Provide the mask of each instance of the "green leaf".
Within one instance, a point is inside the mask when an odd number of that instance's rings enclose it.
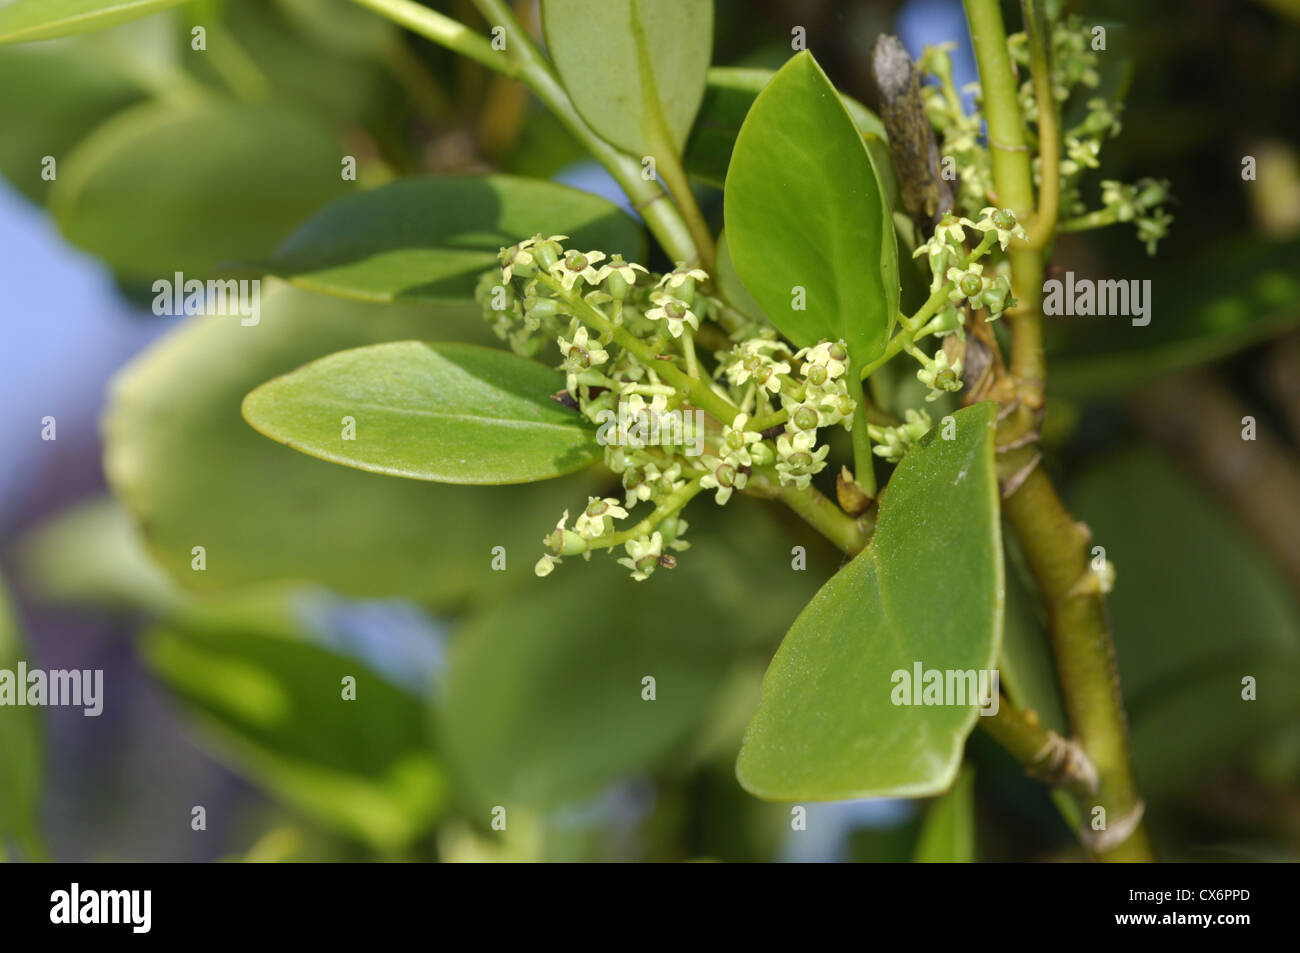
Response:
[[[1253,240],[1214,250],[1200,261],[1175,263],[1150,281],[1154,293],[1144,296],[1151,309],[1149,325],[1135,326],[1124,316],[1069,316],[1047,319],[1045,333],[1052,370],[1050,386],[1054,392],[1073,397],[1086,397],[1129,390],[1161,375],[1212,361],[1300,325],[1300,282],[1294,265],[1300,254],[1300,240],[1281,242]]]
[[[869,154],[835,90],[810,53],[795,55],[757,96],[739,135],[726,180],[725,215],[729,248],[739,277],[776,326],[797,345],[806,347],[822,339],[844,339],[850,350],[852,363],[859,367],[882,355],[899,300],[897,253],[891,217]],[[796,301],[796,289],[803,289],[802,301]]]
[[[560,513],[588,488],[568,480],[518,487],[452,487],[389,479],[316,460],[262,437],[240,417],[244,395],[267,380],[337,350],[418,336],[436,329],[443,337],[487,341],[491,335],[474,308],[363,304],[265,282],[259,325],[243,327],[237,317],[189,318],[125,368],[115,380],[104,421],[105,470],[114,493],[140,527],[152,557],[183,587],[211,594],[276,580],[312,580],[354,596],[404,595],[443,609],[485,598],[499,599],[513,582],[531,577],[534,553]],[[507,571],[491,570],[492,547],[501,545],[509,552]],[[205,571],[192,570],[193,547],[202,545],[206,553]]]
[[[118,28],[93,37],[79,37],[30,45],[18,45],[0,49],[0,97],[6,105],[0,120],[0,174],[35,202],[44,204],[54,183],[41,177],[46,155],[61,163],[77,143],[111,115],[144,99],[151,87],[176,68],[167,55],[175,35],[166,29],[173,17],[166,15]]]
[[[915,850],[914,861],[920,863],[974,863],[976,850],[974,804],[974,769],[968,766],[960,772],[956,781],[948,792],[931,804],[927,811]]]
[[[589,564],[575,559],[478,616],[471,617],[457,634],[440,699],[439,719],[448,766],[457,787],[473,805],[519,805],[540,811],[584,800],[618,779],[645,770],[662,761],[705,720],[730,668],[733,645],[728,643],[729,618],[709,592],[708,577],[688,570],[661,571],[640,584],[606,556],[599,553]],[[655,700],[643,700],[643,678],[654,677]]]
[[[712,67],[708,73],[708,85],[683,158],[684,167],[689,174],[700,181],[722,188],[740,129],[757,96],[777,72],[768,69],[733,67]],[[840,98],[866,145],[889,193],[897,195],[897,184],[894,180],[886,130],[878,117],[852,97],[841,94]]]
[[[40,525],[22,540],[20,552],[21,575],[25,585],[42,603],[141,611],[165,612],[180,604],[180,595],[169,577],[151,560],[138,531],[121,505],[110,498],[101,498],[73,506]]]
[[[246,106],[201,99],[180,105],[148,104],[118,114],[90,135],[60,164],[59,175],[51,190],[50,207],[69,241],[98,256],[126,278],[151,281],[180,271],[191,277],[205,277],[237,263],[268,256],[288,230],[347,189],[340,175],[340,147],[327,132],[301,113],[279,106]]]
[[[0,707],[0,859],[5,855],[5,840],[12,838],[23,846],[28,859],[37,860],[43,856],[37,815],[44,771],[40,719],[36,708],[7,704]],[[0,578],[0,669],[16,675],[17,662],[27,658],[4,581]],[[20,691],[27,690],[24,685],[15,687]]]
[[[102,29],[123,22],[152,14],[183,2],[183,0],[10,0],[6,5],[0,5],[0,44],[44,40]]]
[[[1073,495],[1076,513],[1091,528],[1094,542],[1116,566],[1116,583],[1108,598],[1122,688],[1126,699],[1139,790],[1150,799],[1185,795],[1203,781],[1243,761],[1275,735],[1300,722],[1300,696],[1293,688],[1300,680],[1300,610],[1294,592],[1260,548],[1216,502],[1158,453],[1145,450],[1125,453],[1097,465],[1085,475]],[[1257,700],[1243,700],[1243,677],[1257,678]]]
[[[894,705],[895,672],[912,674],[917,663],[926,671],[990,671],[1000,648],[1004,589],[997,482],[993,466],[994,404],[984,403],[957,412],[955,439],[944,441],[934,429],[901,462],[882,497],[878,524],[870,545],[827,582],[791,627],[765,676],[762,701],[746,735],[736,769],[742,786],[758,796],[778,800],[829,800],[887,796],[924,796],[947,790],[959,768],[965,739],[979,717],[975,705]]]
[[[628,261],[641,261],[645,250],[642,230],[632,219],[607,200],[562,185],[504,175],[459,176],[406,180],[349,196],[326,207],[285,241],[269,264],[270,270],[302,287],[364,300],[472,300],[479,275],[497,265],[498,250],[537,233],[570,235],[573,245],[623,254]]]
[[[595,430],[580,414],[550,398],[563,387],[563,376],[539,364],[505,351],[471,345],[405,341],[359,348],[332,354],[258,387],[243,401],[242,412],[250,424],[266,436],[313,456],[366,471],[435,482],[479,485],[534,482],[586,467],[603,455]]]
[[[339,656],[312,643],[272,612],[261,618],[241,606],[227,613],[212,608],[162,624],[146,636],[141,648],[148,665],[204,727],[220,758],[287,803],[381,850],[397,851],[431,828],[446,802],[448,790],[443,773],[432,754],[432,741],[422,701],[398,689],[356,659]],[[355,678],[355,700],[343,699],[343,678]]]
[[[577,110],[597,133],[615,146],[638,157],[657,153],[666,148],[679,157],[704,93],[712,51],[713,5],[709,0],[543,0],[542,19],[548,51]]]

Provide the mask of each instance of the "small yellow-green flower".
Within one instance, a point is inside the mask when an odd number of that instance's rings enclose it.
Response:
[[[737,467],[753,465],[749,447],[762,439],[761,434],[746,429],[749,418],[749,414],[741,413],[735,417],[731,425],[723,425],[721,449],[727,461]]]
[[[594,539],[604,535],[612,529],[613,520],[626,518],[628,514],[615,498],[594,497],[589,497],[586,509],[580,514],[575,522],[575,531],[588,539]]]
[[[571,290],[580,277],[589,285],[599,284],[599,271],[595,266],[607,257],[603,252],[594,250],[583,253],[576,250],[569,250],[548,269],[560,279],[563,288],[567,291]]]
[[[698,318],[684,302],[663,292],[656,292],[651,295],[651,300],[657,305],[645,312],[645,318],[655,321],[665,320],[670,334],[675,338],[680,337],[686,324],[697,330],[699,326]]]
[[[823,446],[814,451],[813,447],[815,438],[812,433],[804,431],[792,433],[786,432],[777,438],[777,459],[776,467],[782,484],[792,484],[801,490],[810,484],[811,476],[821,471],[825,466],[825,458],[829,451],[829,446]]]
[[[727,502],[735,489],[743,489],[747,482],[748,476],[746,472],[727,460],[720,459],[711,455],[705,455],[700,458],[700,463],[707,471],[700,481],[701,487],[705,489],[716,489],[715,501],[721,506]]]
[[[642,581],[648,578],[659,565],[662,554],[662,535],[656,531],[650,536],[629,540],[625,545],[626,557],[618,559],[618,563],[632,570],[632,578],[637,581]]]

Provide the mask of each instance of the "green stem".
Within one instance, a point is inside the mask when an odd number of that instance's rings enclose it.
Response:
[[[488,23],[505,29],[506,51],[494,50],[489,40],[459,22],[410,0],[353,0],[422,36],[503,75],[524,81],[583,147],[606,168],[622,188],[668,255],[678,261],[694,261],[698,253],[690,230],[676,206],[664,200],[668,195],[655,181],[642,178],[640,162],[613,147],[591,129],[576,110],[552,68],[504,0],[475,0],[475,5]]]
[[[1037,107],[1037,129],[1038,147],[1041,164],[1041,181],[1036,212],[1032,221],[1027,224],[1028,244],[1035,249],[1043,249],[1050,243],[1055,234],[1059,209],[1060,187],[1060,135],[1055,97],[1053,93],[1050,63],[1050,30],[1042,0],[1022,0],[1022,7],[1027,33],[1032,81]]]
[[[874,458],[868,426],[867,409],[867,398],[861,375],[861,370],[855,367],[850,369],[848,380],[858,388],[857,403],[851,430],[851,435],[854,458],[854,481],[868,497],[873,498],[877,495],[877,485],[874,469]]]
[[[1152,860],[1151,848],[1140,819],[1142,807],[1132,776],[1126,728],[1109,625],[1100,591],[1088,585],[1091,575],[1087,529],[1070,516],[1037,461],[1038,449],[1031,442],[1003,455],[1000,468],[1015,474],[1019,484],[1004,501],[1003,512],[1018,537],[1039,586],[1050,619],[1055,661],[1073,735],[1078,738],[1098,775],[1098,791],[1091,805],[1103,807],[1115,834],[1089,838],[1095,854],[1103,860]],[[998,0],[964,0],[981,81],[997,200],[1025,221],[1034,208],[1031,164]],[[1036,413],[1042,408],[1046,371],[1042,343],[1042,253],[1022,242],[1010,249],[1013,293],[1019,303],[1007,311],[1013,332],[1011,369],[1022,411],[999,428],[1000,441],[1034,435]]]
[[[675,261],[690,262],[696,260],[698,252],[690,230],[678,209],[670,202],[664,201],[668,196],[658,183],[644,178],[640,161],[616,149],[596,133],[577,112],[549,62],[543,56],[504,0],[473,0],[487,22],[505,27],[509,55],[516,65],[517,73],[587,151],[605,167],[620,185],[665,251]],[[397,0],[365,0],[365,2],[397,2]]]
[[[493,49],[490,41],[460,22],[410,0],[352,0],[360,5],[368,8],[438,44],[505,75],[516,77],[520,74],[514,62]]]
[[[1017,491],[1004,501],[1003,512],[1020,540],[1028,564],[1038,582],[1051,625],[1053,651],[1073,736],[1078,738],[1096,770],[1099,782],[1097,793],[1086,805],[1104,807],[1108,826],[1138,817],[1142,807],[1130,769],[1130,753],[1113,647],[1104,601],[1090,563],[1090,532],[1068,513],[1042,469],[1034,468]],[[1148,861],[1154,858],[1143,824],[1137,823],[1128,837],[1097,852],[1101,860]]]
[[[780,500],[838,548],[851,557],[862,551],[869,541],[874,525],[866,516],[855,519],[849,516],[835,504],[812,486],[801,489],[788,485],[780,485],[778,476],[771,470],[755,470],[743,493],[764,498]]]
[[[604,548],[614,548],[634,539],[638,539],[649,534],[663,521],[681,509],[696,495],[702,491],[701,478],[697,477],[663,499],[649,515],[630,528],[592,541],[590,546],[592,550]]]
[[[1093,229],[1115,224],[1119,221],[1116,211],[1112,209],[1103,209],[1088,213],[1084,215],[1063,221],[1059,226],[1059,232],[1075,232]]]
[[[1054,786],[1062,787],[1072,793],[1080,804],[1089,804],[1095,795],[1096,773],[1085,754],[1039,722],[1036,717],[1017,709],[1006,697],[1001,696],[996,714],[979,718],[978,725],[1024,766],[1027,772]]]

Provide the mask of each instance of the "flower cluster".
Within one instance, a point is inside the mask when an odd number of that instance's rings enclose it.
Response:
[[[1078,219],[1078,227],[1132,221],[1151,254],[1173,219],[1160,205],[1169,197],[1163,188],[1156,200],[1149,179],[1130,186],[1111,185],[1128,191],[1128,199],[1142,193],[1147,201],[1141,208],[1129,208],[1129,217],[1119,217],[1120,205],[1112,202],[1115,192],[1103,182],[1102,211],[1088,216],[1081,183],[1087,171],[1099,168],[1102,144],[1120,133],[1122,100],[1096,95],[1101,86],[1100,53],[1093,48],[1094,32],[1078,15],[1056,21],[1051,28],[1050,53],[1052,94],[1060,116],[1069,118],[1071,125],[1061,130],[1062,152],[1059,162],[1060,207],[1063,217]],[[939,81],[923,87],[928,117],[937,134],[940,154],[955,161],[957,175],[956,208],[969,215],[995,201],[991,160],[982,129],[983,120],[978,109],[967,114],[953,80],[950,53],[954,43],[927,48],[918,62],[918,71]],[[1038,108],[1030,66],[1030,51],[1026,33],[1008,36],[1008,49],[1023,78],[1017,94],[1024,121],[1032,136],[1038,137]],[[1041,158],[1034,159],[1034,178],[1041,186],[1043,175]],[[980,89],[977,83],[966,87],[979,101]]]
[[[716,352],[712,373],[699,365],[694,339],[706,319],[716,316],[721,305],[706,292],[710,276],[698,268],[680,266],[662,276],[605,251],[565,248],[565,236],[535,236],[500,251],[500,268],[482,277],[476,295],[488,323],[516,352],[535,357],[549,341],[556,346],[566,389],[555,397],[616,436],[603,438],[606,465],[621,483],[621,494],[593,495],[572,525],[567,510],[543,542],[548,550],[535,565],[537,575],[547,575],[566,558],[608,549],[637,581],[676,564],[675,554],[688,548],[682,509],[696,495],[709,490],[718,505],[724,505],[760,471],[769,482],[805,487],[824,466],[830,448],[818,445],[818,430],[840,424],[850,428],[857,405],[848,390],[848,354],[843,342],[824,341],[796,351],[777,339],[772,329],[742,320],[730,322],[732,347]],[[713,416],[700,428],[702,396]],[[615,420],[631,421],[634,425],[616,430]]]

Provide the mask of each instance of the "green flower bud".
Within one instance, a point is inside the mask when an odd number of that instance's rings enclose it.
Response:
[[[631,289],[627,281],[617,272],[612,272],[606,279],[603,286],[605,290],[614,300],[621,301],[625,300]]]
[[[557,528],[543,542],[558,555],[563,556],[580,555],[588,550],[588,541],[575,532]]]
[[[528,318],[538,321],[554,317],[558,312],[558,303],[552,298],[535,298],[526,304],[525,313]]]
[[[554,242],[546,241],[538,244],[531,249],[533,256],[545,269],[549,270],[559,260],[560,246]]]
[[[749,451],[754,465],[761,467],[771,465],[775,458],[775,453],[769,444],[765,442],[751,444]]]

